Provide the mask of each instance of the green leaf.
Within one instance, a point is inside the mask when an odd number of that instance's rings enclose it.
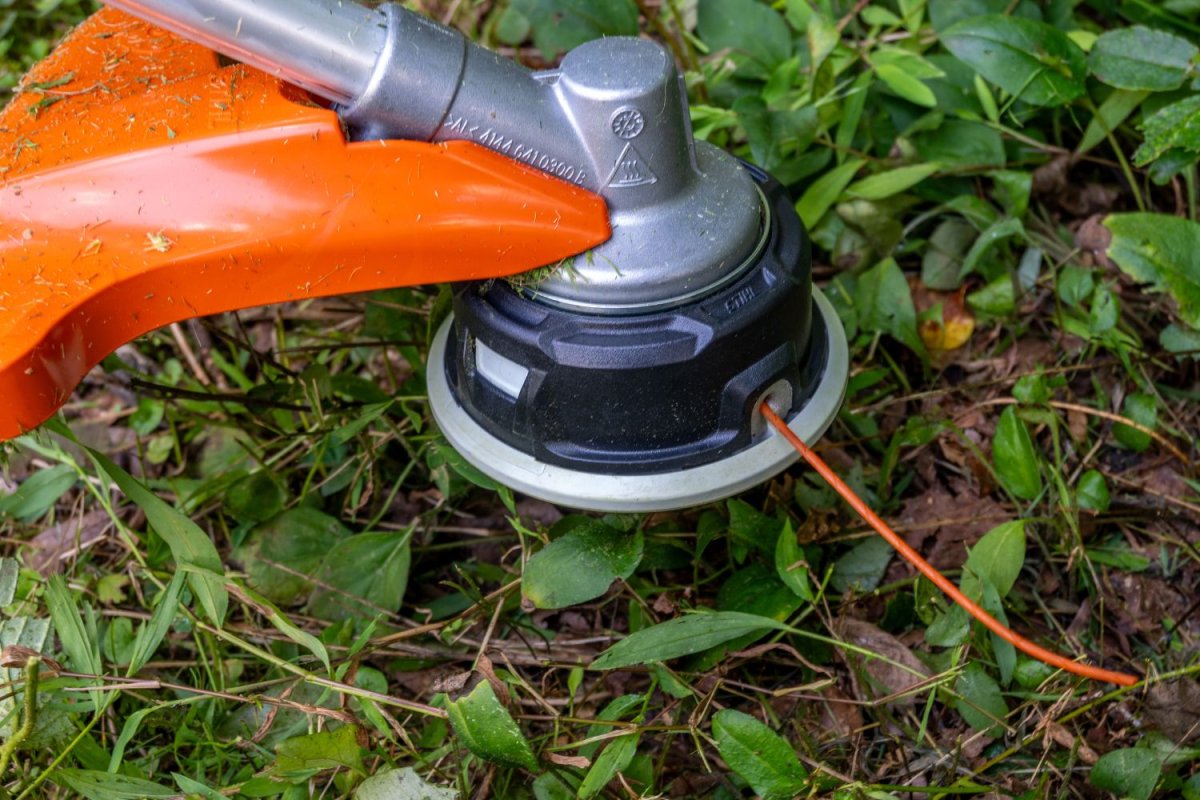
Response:
[[[74,468],[68,465],[61,465],[38,471],[26,479],[11,495],[0,497],[0,516],[9,516],[24,522],[30,522],[41,517],[51,510],[61,497],[75,485],[78,480],[78,475]]]
[[[1110,792],[1121,798],[1132,798],[1132,800],[1149,800],[1153,793],[1162,769],[1161,759],[1155,752],[1147,748],[1138,747],[1115,750],[1105,754],[1096,762],[1089,776],[1089,782],[1099,789]]]
[[[743,635],[770,629],[786,630],[787,626],[775,620],[756,615],[730,611],[692,613],[637,631],[604,652],[591,664],[594,669],[609,670],[654,661],[664,661],[703,651]]]
[[[941,34],[942,43],[958,58],[971,66],[986,79],[1032,105],[1055,106],[1067,104],[1085,92],[1086,61],[1084,52],[1062,32],[1047,24],[1032,20],[995,14],[961,20]]]
[[[100,452],[89,449],[90,455],[99,468],[115,482],[129,499],[142,509],[151,527],[168,545],[177,564],[188,573],[188,582],[209,620],[219,627],[223,624],[228,604],[228,597],[224,584],[224,565],[216,548],[209,536],[187,517],[167,504]]]
[[[410,767],[386,770],[367,779],[356,788],[353,796],[354,800],[457,800],[458,792],[452,788],[443,788],[429,783]]]
[[[1005,218],[991,225],[983,231],[975,241],[963,260],[959,276],[960,280],[974,272],[978,271],[986,255],[1001,242],[1016,236],[1024,236],[1025,232],[1023,224],[1020,219],[1012,218]]]
[[[314,509],[302,507],[290,510],[253,529],[242,546],[235,551],[234,557],[244,565],[251,586],[275,603],[286,606],[295,602],[312,588],[310,578],[336,544],[349,536],[349,531],[336,519]]]
[[[929,0],[929,15],[935,29],[940,33],[959,21],[980,16],[1012,13],[1016,16],[1037,20],[1041,20],[1041,13],[1035,0],[1021,0],[1014,6],[1012,0]]]
[[[1010,406],[1002,412],[994,435],[992,453],[997,474],[1004,487],[1015,496],[1024,500],[1033,500],[1042,492],[1043,482],[1038,458],[1026,425],[1018,416],[1015,407]]]
[[[978,235],[976,228],[963,220],[956,218],[949,218],[940,223],[931,235],[922,261],[922,281],[928,288],[945,291],[955,290],[961,284],[960,275],[963,258]]]
[[[177,612],[184,576],[182,571],[175,573],[164,591],[159,594],[150,619],[138,629],[134,643],[127,672],[127,676],[134,676],[149,661],[169,631]]]
[[[1192,330],[1176,324],[1171,324],[1162,330],[1159,337],[1159,342],[1167,352],[1178,354],[1182,357],[1188,355],[1195,360],[1200,360],[1200,331]]]
[[[1089,68],[1100,81],[1120,89],[1143,91],[1171,91],[1182,86],[1191,69],[1192,62],[1200,53],[1200,49],[1181,37],[1140,26],[1106,31],[1098,38],[1089,55]]]
[[[987,533],[970,550],[960,582],[960,589],[970,598],[978,602],[984,597],[981,579],[993,586],[1000,598],[1007,596],[1015,583],[1024,563],[1026,552],[1026,521],[1010,521],[997,526]]]
[[[285,616],[265,597],[244,586],[239,589],[244,593],[249,602],[255,606],[257,611],[268,618],[272,625],[295,643],[306,649],[321,661],[327,672],[332,673],[331,663],[327,650],[322,642],[311,634],[301,629],[293,623]]]
[[[350,724],[334,729],[288,739],[276,745],[276,768],[281,771],[322,770],[345,767],[360,775],[365,774],[363,759],[364,752],[358,741],[358,729]]]
[[[846,189],[864,162],[862,159],[850,159],[821,176],[808,187],[796,205],[796,210],[807,228],[813,230]]]
[[[885,85],[902,98],[917,105],[932,108],[937,107],[937,98],[929,87],[900,66],[892,64],[880,64],[875,67],[875,73]]]
[[[733,709],[725,709],[713,715],[712,730],[721,756],[731,769],[743,778],[765,800],[781,800],[798,795],[807,784],[808,774],[788,742],[754,717]]]
[[[58,768],[50,775],[53,781],[70,789],[90,800],[145,800],[149,798],[179,798],[179,793],[176,789],[146,780],[129,776],[93,770]]]
[[[1006,273],[999,276],[980,289],[968,294],[967,299],[968,305],[974,310],[995,316],[1004,316],[1012,313],[1015,308],[1016,296],[1016,288],[1012,277]]]
[[[449,704],[448,709],[449,719],[461,743],[475,755],[485,760],[511,767],[521,767],[531,770],[536,770],[537,762],[527,741],[514,720],[497,698],[490,683],[486,680],[479,683],[471,693]]]
[[[1074,265],[1068,265],[1062,269],[1057,278],[1057,293],[1060,300],[1070,306],[1077,307],[1094,292],[1095,282],[1093,271],[1086,268]]]
[[[1104,477],[1097,469],[1087,470],[1080,478],[1076,490],[1076,500],[1079,508],[1100,513],[1107,511],[1110,504],[1110,494]]]
[[[1125,397],[1122,410],[1123,416],[1153,431],[1157,424],[1157,401],[1153,395],[1141,393],[1133,393]],[[1153,438],[1147,433],[1119,422],[1113,429],[1114,437],[1126,447],[1136,452],[1143,452],[1148,449]]]
[[[1193,95],[1160,109],[1146,120],[1142,126],[1144,141],[1132,157],[1136,166],[1143,166],[1177,150],[1185,151],[1193,161],[1200,152],[1200,95]]]
[[[581,800],[589,800],[601,792],[617,774],[627,769],[635,754],[641,736],[637,732],[615,738],[608,743],[589,769],[579,787],[577,797]]]
[[[747,77],[767,78],[777,66],[792,56],[791,33],[784,19],[767,5],[755,0],[700,0],[697,10],[697,32],[711,51],[731,50],[743,64],[742,68]]]
[[[924,357],[926,350],[917,332],[916,315],[908,282],[894,259],[888,258],[859,276],[854,301],[859,314],[860,327],[868,331],[886,333],[907,346],[916,353]]]
[[[354,617],[373,618],[383,611],[394,613],[400,608],[407,585],[411,560],[411,530],[400,532],[363,533],[339,541],[328,554],[314,576],[315,588],[308,604],[308,611],[319,618],[333,620]]]
[[[585,42],[606,36],[635,36],[638,32],[638,9],[632,0],[512,0],[510,6],[532,24],[534,43],[549,60]]]
[[[1094,291],[1088,317],[1088,328],[1092,334],[1097,335],[1114,328],[1118,324],[1120,311],[1119,302],[1114,292],[1105,285],[1098,285]]]
[[[540,608],[561,608],[591,600],[604,594],[615,580],[629,578],[642,560],[644,541],[641,530],[630,533],[620,531],[594,519],[580,517],[578,525],[552,542],[528,560],[522,578],[522,593]]]
[[[97,641],[89,634],[74,598],[68,589],[65,581],[61,575],[53,575],[46,583],[46,603],[56,632],[69,658],[69,662],[75,671],[98,675],[103,673]]]
[[[0,559],[0,607],[8,606],[13,602],[18,584],[19,574],[19,564],[14,558],[5,557]]]
[[[878,585],[894,554],[892,547],[881,536],[871,535],[842,556],[835,562],[830,584],[836,591],[843,592],[853,589],[862,592],[872,592]]]
[[[971,120],[947,119],[933,131],[922,133],[915,138],[915,143],[922,160],[960,168],[1001,167],[1007,162],[1002,134],[993,127]]]
[[[1002,721],[1009,711],[997,682],[976,662],[970,662],[959,675],[954,688],[959,697],[955,703],[955,707],[971,727],[990,736],[1000,736],[1003,731]]]
[[[774,558],[776,571],[783,582],[800,598],[810,602],[814,599],[804,559],[804,553],[798,542],[790,521],[786,521],[780,533],[775,548]]]
[[[919,183],[938,171],[941,165],[936,163],[926,163],[901,167],[864,178],[850,185],[845,191],[849,195],[868,200],[882,200],[903,192]]]
[[[1149,284],[1151,291],[1166,291],[1178,302],[1181,318],[1194,328],[1200,328],[1200,224],[1170,215],[1148,213],[1110,214],[1103,223],[1113,236],[1107,254],[1125,273],[1138,282]],[[1200,101],[1197,105],[1197,136],[1200,137]]]
[[[231,486],[225,496],[225,505],[231,515],[240,522],[259,523],[274,517],[282,511],[287,501],[287,491],[268,471],[260,471],[246,477]]]
[[[1116,90],[1103,102],[1090,122],[1076,150],[1080,154],[1086,153],[1107,138],[1109,134],[1117,129],[1151,93],[1143,91],[1134,91]]]

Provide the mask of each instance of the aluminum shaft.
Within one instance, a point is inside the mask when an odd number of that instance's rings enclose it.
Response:
[[[367,85],[387,36],[387,21],[383,13],[348,0],[142,0],[104,0],[109,4],[221,53],[275,75],[334,102],[348,105],[360,96]]]

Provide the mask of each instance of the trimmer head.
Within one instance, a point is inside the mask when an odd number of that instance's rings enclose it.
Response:
[[[452,445],[474,465],[495,480],[533,496],[572,507],[615,512],[669,510],[723,499],[773,476],[797,460],[796,450],[763,423],[758,407],[767,400],[803,440],[814,441],[826,430],[841,406],[849,369],[845,333],[829,302],[811,286],[809,241],[783,190],[763,173],[749,171],[765,195],[769,212],[753,257],[720,288],[671,308],[637,314],[601,315],[560,308],[539,298],[536,289],[518,289],[505,282],[467,284],[456,291],[454,317],[442,324],[431,349],[427,378],[433,415]]]

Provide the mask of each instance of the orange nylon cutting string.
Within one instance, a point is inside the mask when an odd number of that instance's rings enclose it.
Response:
[[[994,633],[1031,657],[1058,668],[1089,679],[1127,686],[1137,684],[1140,679],[1133,675],[1104,669],[1073,661],[1033,643],[1008,628],[965,595],[943,575],[923,558],[897,534],[818,456],[807,446],[767,404],[763,402],[761,410],[764,416],[793,446],[810,466],[875,530],[913,566],[972,616]]]

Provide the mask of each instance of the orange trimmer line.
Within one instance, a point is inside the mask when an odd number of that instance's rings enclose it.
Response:
[[[1140,679],[1133,675],[1099,668],[1069,660],[1034,643],[1015,633],[966,596],[943,575],[925,560],[895,532],[818,456],[788,427],[786,422],[764,402],[761,407],[762,414],[794,447],[806,462],[876,531],[906,560],[954,601],[991,631],[1029,656],[1052,666],[1089,679],[1127,686],[1137,684]]]

